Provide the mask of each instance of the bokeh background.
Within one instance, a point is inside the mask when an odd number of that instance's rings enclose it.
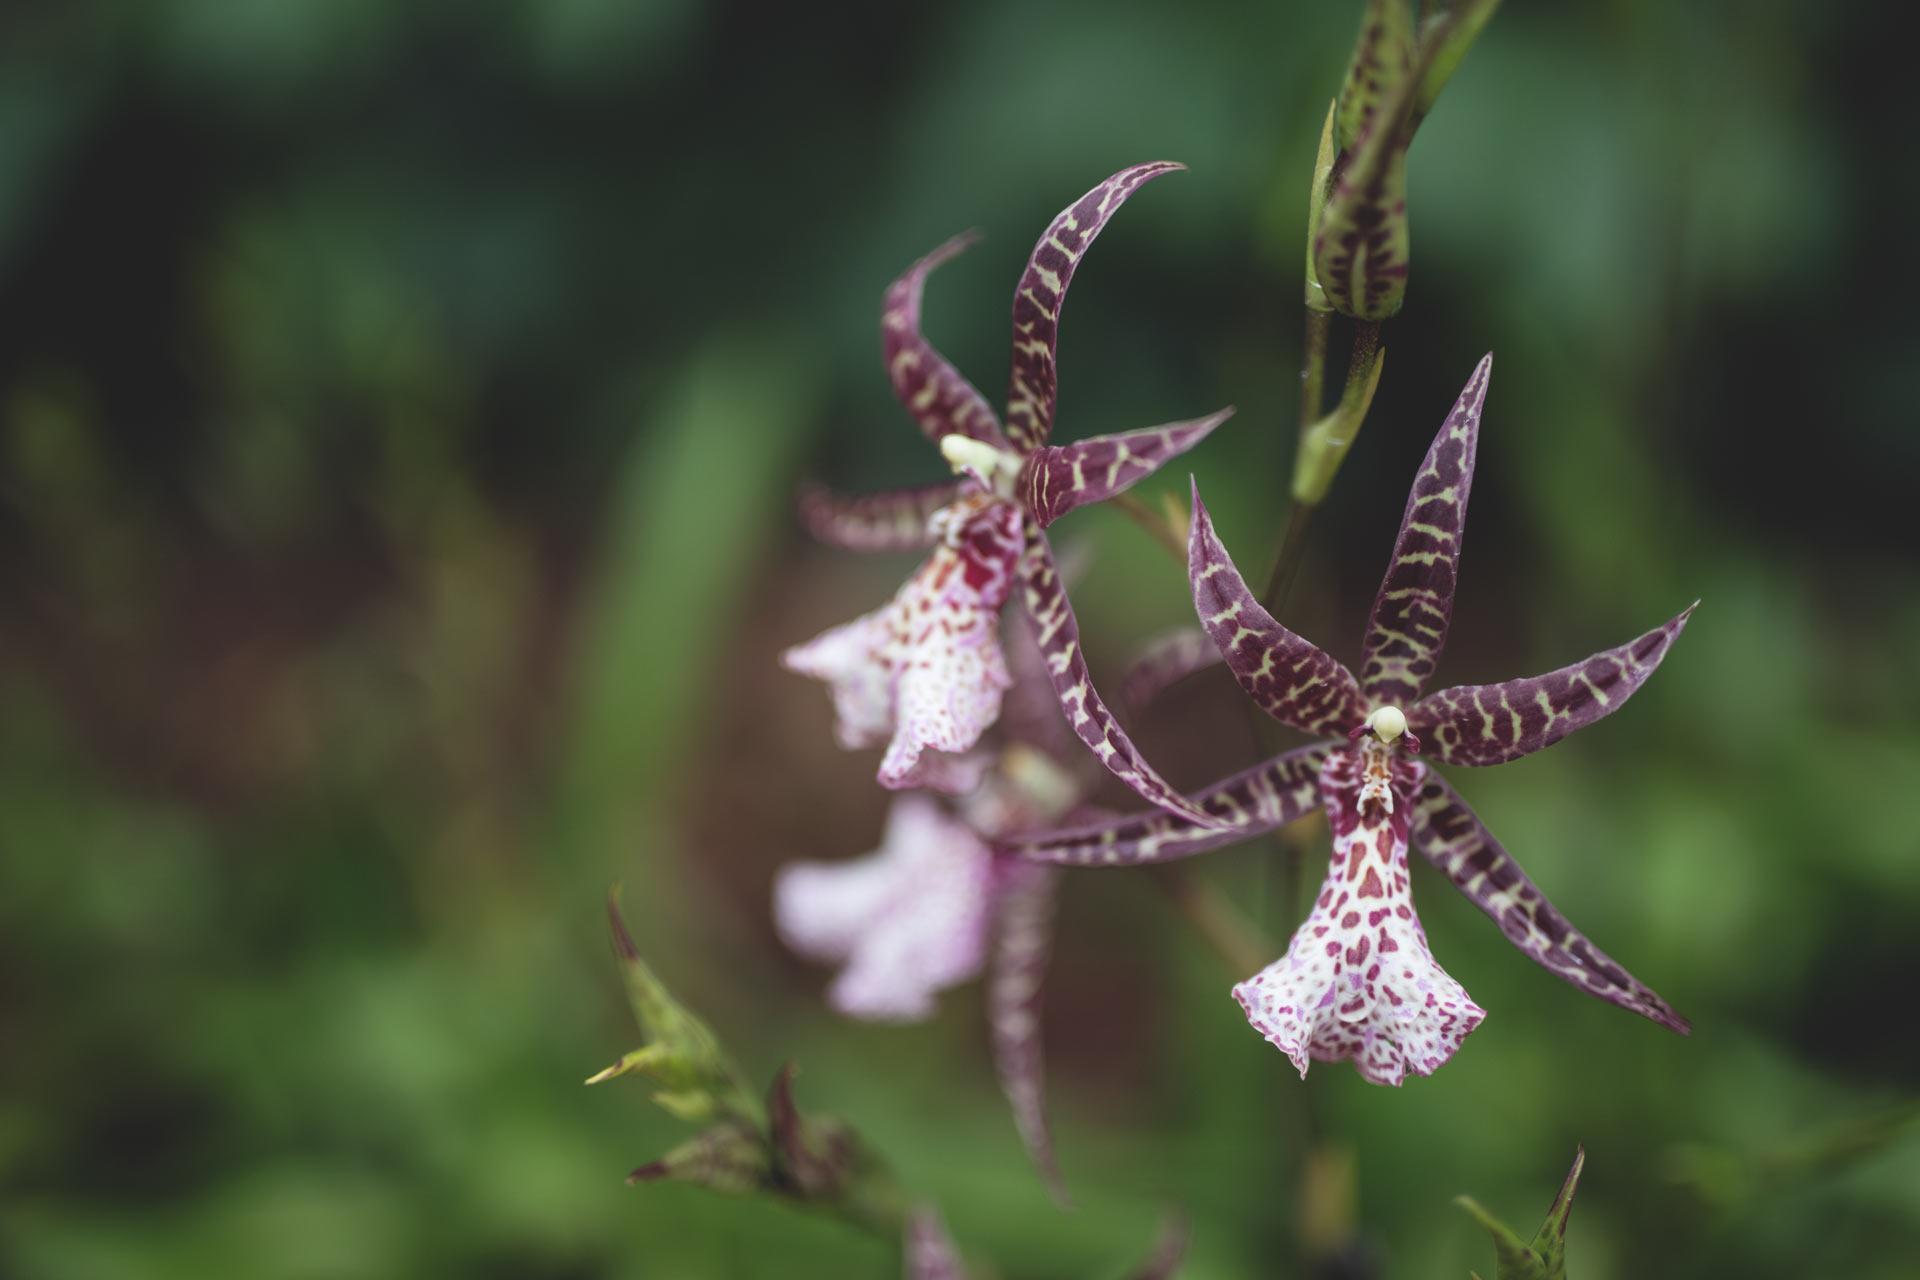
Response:
[[[788,513],[800,477],[861,489],[937,479],[941,467],[891,399],[878,361],[877,300],[900,267],[967,226],[988,238],[932,282],[928,331],[994,399],[1005,382],[1008,296],[1032,239],[1055,211],[1122,164],[1175,157],[1192,168],[1139,194],[1100,241],[1065,313],[1060,432],[1067,438],[1240,407],[1191,461],[1231,548],[1258,566],[1281,528],[1295,412],[1305,172],[1359,16],[1357,4],[768,5],[662,0],[76,2],[7,8],[0,37],[0,1272],[16,1277],[886,1276],[889,1247],[779,1206],[621,1180],[685,1133],[630,1084],[578,1084],[635,1042],[604,937],[602,895],[617,880],[649,957],[760,1078],[797,1059],[803,1102],[852,1116],[945,1215],[981,1272],[1014,1278],[1118,1275],[1171,1204],[1195,1221],[1191,1277],[1460,1277],[1492,1254],[1450,1197],[1464,1190],[1531,1231],[1579,1142],[1590,1156],[1572,1233],[1579,1277],[1913,1276],[1920,1253],[1920,1142],[1897,1122],[1920,1080],[1911,984],[1920,961],[1920,702],[1910,172],[1903,53],[1872,6],[1607,0],[1501,12],[1424,128],[1411,158],[1414,275],[1374,412],[1318,524],[1291,622],[1350,657],[1418,456],[1480,353],[1498,352],[1447,678],[1462,683],[1554,667],[1705,599],[1687,635],[1629,712],[1538,758],[1454,780],[1575,921],[1695,1021],[1687,1041],[1576,993],[1524,961],[1436,876],[1416,881],[1435,951],[1491,1014],[1445,1071],[1391,1092],[1322,1066],[1305,1087],[1227,999],[1231,974],[1141,877],[1084,873],[1069,882],[1050,998],[1051,1091],[1077,1214],[1045,1202],[993,1087],[976,988],[911,1029],[841,1023],[767,922],[775,867],[872,848],[887,808],[870,755],[835,750],[823,691],[776,668],[777,650],[883,600],[909,566],[809,548]],[[1096,509],[1057,529],[1094,556],[1076,598],[1096,669],[1113,679],[1139,640],[1189,616],[1181,574],[1138,528]],[[1230,683],[1203,676],[1140,731],[1177,782],[1199,784],[1249,762],[1244,714]],[[1214,855],[1203,869],[1282,940],[1284,871],[1270,845]],[[1352,1169],[1352,1242],[1328,1264],[1298,1210],[1307,1152],[1332,1188]]]

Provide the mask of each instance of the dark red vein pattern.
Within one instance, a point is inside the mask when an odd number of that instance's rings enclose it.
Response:
[[[1691,1027],[1667,1003],[1574,929],[1510,856],[1446,781],[1430,770],[1415,802],[1411,834],[1414,847],[1501,928],[1507,939],[1544,968],[1586,992],[1634,1012],[1684,1035]]]
[[[1351,673],[1335,659],[1275,621],[1251,593],[1219,539],[1195,485],[1189,543],[1189,572],[1196,612],[1235,678],[1260,708],[1280,722],[1310,734],[1343,734],[1365,721],[1367,706]]]
[[[885,296],[882,318],[883,356],[895,394],[928,438],[937,444],[943,436],[956,433],[989,443],[999,444],[1001,436],[995,413],[981,394],[921,335],[920,320],[922,294],[927,274],[971,245],[978,237],[971,232],[956,236],[914,264],[889,287]]]
[[[1018,480],[1018,495],[1043,528],[1071,510],[1116,496],[1159,470],[1165,462],[1188,451],[1233,414],[1231,407],[1205,418],[1087,439],[1065,446],[1042,446],[1027,456]]]
[[[970,481],[955,480],[937,484],[864,495],[843,495],[814,484],[802,487],[796,507],[802,524],[814,538],[827,545],[854,552],[881,552],[926,550],[938,540],[928,526],[933,513],[957,500]]]
[[[1145,182],[1185,167],[1174,162],[1154,162],[1126,168],[1098,184],[1058,216],[1037,241],[1014,295],[1012,371],[1007,410],[1007,436],[1017,450],[1026,454],[1047,443],[1053,423],[1057,394],[1056,353],[1060,313],[1070,281],[1084,253],[1117,209]]]
[[[1490,354],[1480,361],[1432,444],[1410,490],[1394,552],[1377,595],[1363,643],[1362,687],[1373,702],[1405,706],[1419,697],[1445,644],[1457,581],[1458,563],[1492,358]]]
[[[1322,743],[1288,752],[1196,793],[1191,799],[1227,827],[1210,830],[1164,813],[1135,814],[1122,819],[1000,840],[995,848],[1046,863],[1080,866],[1128,866],[1167,861],[1196,855],[1267,832],[1317,809],[1321,804],[1317,784],[1320,767],[1335,745]]]
[[[1651,676],[1686,625],[1697,602],[1671,620],[1628,643],[1550,673],[1493,684],[1455,687],[1432,694],[1407,710],[1409,726],[1422,739],[1430,756],[1445,763],[1467,766],[1487,766],[1512,761],[1555,744],[1570,733],[1607,716],[1620,707]]]
[[[1201,826],[1214,826],[1218,821],[1194,806],[1158,774],[1134,745],[1095,691],[1081,647],[1077,624],[1043,531],[1031,516],[1023,516],[1023,545],[1017,570],[1027,611],[1035,624],[1037,642],[1046,660],[1048,674],[1069,724],[1107,769],[1146,799]]]

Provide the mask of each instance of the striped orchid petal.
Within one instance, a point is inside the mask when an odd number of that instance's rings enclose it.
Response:
[[[888,288],[883,305],[882,332],[884,362],[895,393],[929,440],[938,443],[945,435],[958,434],[994,445],[1002,440],[997,419],[986,399],[922,336],[919,322],[925,278],[936,268],[962,252],[979,238],[972,231],[953,238],[915,263]]]
[[[1017,1130],[1035,1167],[1054,1199],[1064,1207],[1070,1203],[1055,1157],[1044,1097],[1044,1064],[1041,1035],[1042,985],[1049,957],[1058,874],[1054,869],[1007,859],[996,868],[1002,885],[990,948],[987,995],[995,1071],[1013,1114]]]
[[[1455,687],[1432,694],[1408,709],[1407,724],[1427,745],[1428,754],[1445,763],[1466,766],[1489,766],[1514,760],[1551,746],[1576,730],[1601,719],[1618,709],[1651,676],[1686,625],[1698,601],[1669,621],[1630,642],[1550,673],[1493,684]]]
[[[1185,167],[1173,162],[1154,162],[1125,168],[1096,186],[1058,215],[1037,242],[1014,295],[1012,373],[1007,412],[1006,436],[1017,450],[1026,454],[1046,444],[1053,425],[1057,392],[1056,353],[1060,312],[1073,275],[1086,250],[1123,202],[1147,181]]]
[[[969,483],[964,479],[866,495],[843,495],[817,485],[803,486],[796,505],[802,525],[815,539],[827,545],[855,552],[915,551],[930,548],[937,539],[929,524],[934,513],[958,500]]]
[[[1413,846],[1500,927],[1505,937],[1534,961],[1572,985],[1684,1035],[1690,1033],[1690,1025],[1663,1000],[1573,928],[1476,817],[1459,793],[1430,769],[1415,801],[1411,832]]]
[[[1231,407],[1205,418],[1088,439],[1064,446],[1042,446],[1028,455],[1016,485],[1021,500],[1043,528],[1071,510],[1116,496],[1154,473],[1169,460],[1188,451],[1233,414]]]
[[[1189,542],[1189,572],[1195,606],[1201,622],[1241,686],[1265,712],[1282,723],[1313,735],[1344,733],[1365,721],[1368,709],[1352,674],[1337,660],[1275,621],[1250,591],[1215,532],[1195,484]]]
[[[1120,700],[1126,715],[1137,720],[1164,691],[1190,676],[1221,663],[1222,657],[1204,629],[1186,626],[1165,634],[1148,643],[1128,669],[1122,681]]]
[[[1080,643],[1077,623],[1045,534],[1030,515],[1023,518],[1023,544],[1017,568],[1026,610],[1036,626],[1036,638],[1046,661],[1048,674],[1069,725],[1108,770],[1147,800],[1202,827],[1218,826],[1220,821],[1194,806],[1160,776],[1133,744],[1095,690]]]
[[[1491,354],[1481,360],[1432,444],[1411,488],[1392,557],[1376,598],[1363,644],[1362,686],[1369,697],[1379,703],[1405,705],[1417,700],[1442,651],[1449,625],[1480,424],[1491,368]]]
[[[1317,809],[1321,803],[1316,781],[1321,767],[1334,745],[1322,743],[1290,751],[1198,792],[1192,798],[1197,805],[1228,826],[1219,829],[1202,827],[1165,813],[1136,814],[1124,818],[999,840],[995,848],[1040,862],[1078,866],[1134,866],[1189,857],[1263,834]]]

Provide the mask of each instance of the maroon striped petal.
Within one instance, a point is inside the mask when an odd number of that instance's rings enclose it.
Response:
[[[967,1275],[958,1253],[937,1211],[930,1206],[923,1206],[910,1213],[905,1224],[903,1247],[905,1280],[966,1280]]]
[[[1494,684],[1450,688],[1428,696],[1407,710],[1408,727],[1421,738],[1429,755],[1447,764],[1485,766],[1509,762],[1550,746],[1576,730],[1601,719],[1618,709],[1651,676],[1685,626],[1698,601],[1674,618],[1630,642],[1550,673]]]
[[[997,868],[1003,882],[991,946],[987,994],[994,1067],[1024,1146],[1051,1195],[1063,1208],[1071,1204],[1055,1159],[1044,1096],[1044,1064],[1040,1024],[1043,980],[1049,957],[1058,873],[1051,868],[1007,860]]]
[[[1007,436],[1016,449],[1025,454],[1046,444],[1053,424],[1057,390],[1056,356],[1059,316],[1070,281],[1084,253],[1121,204],[1146,182],[1186,166],[1170,162],[1154,162],[1126,168],[1103,181],[1058,215],[1036,243],[1025,272],[1016,288],[1013,305],[1012,377],[1007,410]]]
[[[1079,866],[1130,866],[1189,857],[1260,835],[1317,809],[1321,805],[1316,783],[1319,770],[1334,744],[1322,743],[1290,751],[1196,793],[1192,801],[1227,825],[1221,829],[1204,828],[1163,813],[1136,814],[1115,820],[996,840],[995,850],[1018,854],[1040,862]]]
[[[1204,630],[1196,627],[1181,627],[1148,643],[1128,669],[1123,679],[1120,697],[1121,706],[1130,720],[1136,721],[1164,691],[1179,682],[1222,661],[1220,653]]]
[[[1041,446],[1029,454],[1018,479],[1016,493],[1043,528],[1071,510],[1115,496],[1155,473],[1165,462],[1191,449],[1234,413],[1231,406],[1209,417],[1084,440],[1065,446]]]
[[[1541,966],[1575,986],[1684,1035],[1691,1026],[1654,993],[1573,928],[1477,818],[1460,795],[1430,768],[1415,802],[1411,828],[1412,844],[1479,908],[1499,925],[1506,938]]]
[[[882,319],[883,356],[894,392],[924,433],[935,445],[947,434],[958,434],[993,444],[1001,442],[999,424],[988,402],[920,333],[920,310],[925,279],[933,270],[977,241],[977,233],[969,232],[954,237],[914,264],[889,287],[885,296]]]
[[[829,546],[856,552],[914,551],[928,549],[937,539],[928,526],[933,513],[957,500],[969,482],[963,479],[938,484],[865,495],[841,495],[816,484],[802,487],[796,505],[802,525],[815,539]]]
[[[1189,571],[1196,612],[1235,678],[1261,708],[1283,724],[1313,735],[1344,733],[1366,720],[1367,706],[1351,673],[1335,659],[1275,621],[1248,588],[1214,530],[1195,483],[1189,541]]]
[[[1070,726],[1109,771],[1148,801],[1204,827],[1218,826],[1218,820],[1197,808],[1161,777],[1134,745],[1095,691],[1079,640],[1078,627],[1045,534],[1030,515],[1023,518],[1023,545],[1018,567],[1023,597],[1056,695]]]
[[[1449,625],[1482,411],[1490,377],[1491,353],[1481,360],[1432,444],[1410,490],[1393,555],[1377,595],[1363,643],[1362,687],[1375,703],[1406,706],[1417,700],[1441,653]]]

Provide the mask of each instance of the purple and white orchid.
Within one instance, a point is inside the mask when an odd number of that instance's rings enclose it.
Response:
[[[932,554],[888,605],[786,652],[785,665],[831,685],[843,747],[886,746],[878,777],[886,788],[965,789],[943,784],[946,758],[970,750],[996,718],[1011,679],[999,641],[999,612],[1016,582],[1038,636],[1055,696],[1076,734],[1111,771],[1149,801],[1204,827],[1216,822],[1162,779],[1131,742],[1094,689],[1045,528],[1070,510],[1120,494],[1202,439],[1232,413],[1051,446],[1057,387],[1055,356],[1060,312],[1074,272],[1090,244],[1125,200],[1144,183],[1183,166],[1162,162],[1130,166],[1099,184],[1056,217],[1037,243],[1014,294],[1012,379],[1005,430],[985,400],[920,334],[921,299],[927,275],[972,243],[972,235],[957,236],[915,264],[887,290],[882,325],[884,356],[895,395],[962,478],[939,485],[851,499],[813,490],[802,498],[802,519],[821,540],[852,550],[932,549]]]
[[[1262,709],[1285,725],[1332,740],[1289,751],[1194,795],[1215,822],[1211,828],[1157,812],[1005,843],[1041,862],[1074,865],[1136,865],[1186,857],[1264,833],[1320,807],[1327,812],[1334,842],[1325,884],[1283,958],[1233,989],[1253,1025],[1306,1072],[1309,1060],[1353,1060],[1366,1080],[1397,1086],[1408,1072],[1427,1075],[1450,1058],[1484,1013],[1433,959],[1409,894],[1408,851],[1415,848],[1500,926],[1506,937],[1540,965],[1582,989],[1685,1035],[1688,1023],[1568,923],[1479,821],[1459,794],[1417,755],[1460,766],[1493,765],[1534,753],[1616,710],[1650,676],[1687,623],[1693,607],[1633,641],[1545,675],[1421,695],[1446,639],[1491,356],[1477,367],[1431,447],[1411,489],[1394,552],[1365,631],[1361,676],[1275,621],[1250,591],[1216,535],[1195,487],[1188,566],[1197,613],[1237,681]]]

